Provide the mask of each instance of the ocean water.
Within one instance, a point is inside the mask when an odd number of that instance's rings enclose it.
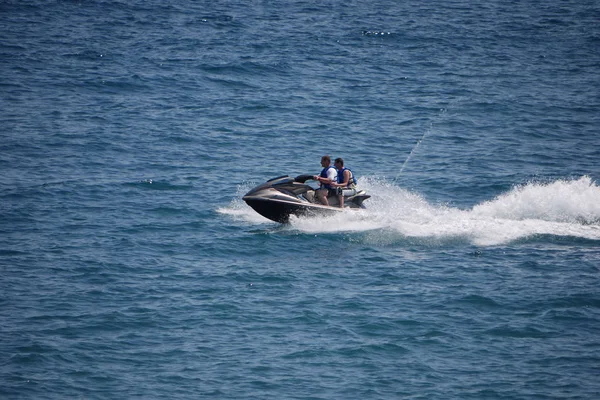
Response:
[[[593,399],[600,395],[600,3],[589,0],[447,2],[403,1],[73,1],[3,0],[0,5],[0,397],[6,399]],[[319,172],[322,154],[344,158],[371,196],[363,211],[326,218],[295,218],[286,226],[267,221],[242,202],[244,192],[274,176]]]

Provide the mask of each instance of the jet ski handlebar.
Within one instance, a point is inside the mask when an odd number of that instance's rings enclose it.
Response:
[[[300,183],[304,183],[308,180],[313,180],[314,175],[304,174],[303,174],[294,178],[295,181]]]

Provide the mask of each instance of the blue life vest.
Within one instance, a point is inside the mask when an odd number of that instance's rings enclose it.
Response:
[[[328,166],[323,169],[320,174],[320,177],[324,178],[328,178],[327,171],[332,168],[335,169],[333,166]],[[332,189],[332,186],[328,184],[322,184],[322,188],[331,189]],[[338,178],[339,180],[339,177]]]
[[[343,183],[344,181],[344,171],[346,170],[350,171],[351,176],[350,177],[347,187],[351,187],[352,185],[356,185],[357,181],[352,171],[348,168],[345,168],[345,167],[338,171],[337,182],[338,183]]]

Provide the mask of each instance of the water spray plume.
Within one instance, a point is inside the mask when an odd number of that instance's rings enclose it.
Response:
[[[406,166],[421,143],[427,134],[431,131],[432,125],[431,123],[430,126],[428,130],[426,130],[414,146],[399,170],[399,172],[393,181],[395,183],[403,172]]]
[[[411,159],[413,155],[419,147],[421,143],[427,135],[431,133],[433,129],[434,122],[430,122],[429,127],[426,129],[413,147],[406,159],[402,165],[398,173],[391,183],[395,184],[398,179],[403,172],[406,166]],[[447,112],[447,108],[442,108],[437,116],[436,121],[443,115]]]

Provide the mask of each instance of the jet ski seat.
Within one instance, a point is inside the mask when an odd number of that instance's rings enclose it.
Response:
[[[315,192],[314,190],[310,190],[303,194],[303,196],[310,202],[313,203],[316,201],[315,196]]]

